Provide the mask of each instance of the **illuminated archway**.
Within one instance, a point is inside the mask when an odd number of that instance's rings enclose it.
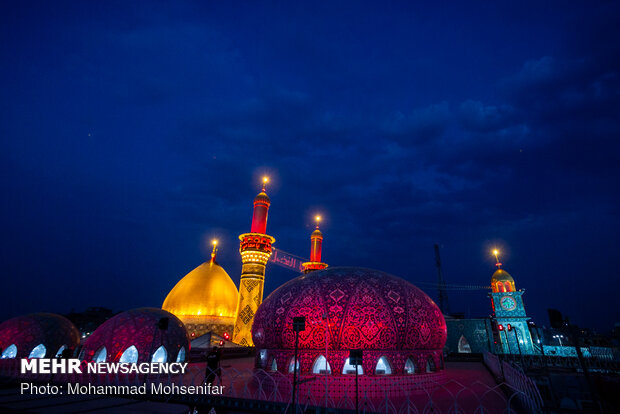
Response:
[[[414,374],[416,373],[416,369],[414,361],[413,362],[412,358],[408,358],[405,364],[405,369],[404,367],[405,374]]]
[[[312,368],[312,373],[315,374],[330,374],[332,373],[331,368],[329,363],[323,355],[321,354],[316,358]]]
[[[464,335],[461,335],[461,336],[458,343],[458,352],[461,353],[472,353],[471,347]]]
[[[375,370],[375,374],[378,375],[390,375],[392,374],[392,370],[391,365],[388,360],[386,356],[381,356],[377,362],[377,364]]]

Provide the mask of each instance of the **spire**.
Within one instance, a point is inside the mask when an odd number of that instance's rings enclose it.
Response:
[[[499,253],[500,253],[498,249],[494,249],[492,252],[496,259],[496,263],[495,266],[499,269],[501,268],[502,264],[499,259]]]
[[[319,224],[321,220],[321,215],[315,216],[316,228],[311,235],[311,242],[310,261],[302,264],[304,268],[304,274],[315,270],[321,270],[327,267],[327,264],[321,262],[323,233],[319,229]]]
[[[212,250],[210,263],[215,263],[215,261],[217,253],[217,247],[218,241],[219,240],[215,239],[213,240],[212,241],[213,248]]]
[[[266,234],[266,228],[267,222],[268,212],[270,205],[270,200],[266,193],[266,185],[270,179],[268,177],[264,176],[262,180],[262,189],[260,193],[255,197],[254,202],[254,208],[251,229],[251,233],[255,233]]]

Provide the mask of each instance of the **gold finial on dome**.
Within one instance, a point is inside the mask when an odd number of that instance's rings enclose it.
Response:
[[[217,247],[218,241],[217,239],[213,239],[212,241],[213,249],[211,255],[211,263],[215,263],[216,256],[217,252]]]
[[[265,192],[266,190],[266,185],[269,181],[269,177],[267,176],[263,176],[262,182],[263,181],[262,187],[262,191]]]
[[[315,218],[316,225],[316,229],[318,229],[319,228],[319,224],[321,220],[322,219],[320,215],[316,215]]]
[[[501,268],[502,263],[499,260],[499,253],[500,253],[498,249],[496,247],[492,252],[496,259],[496,263],[495,265],[499,268]]]

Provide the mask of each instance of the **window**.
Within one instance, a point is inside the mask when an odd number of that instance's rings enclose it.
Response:
[[[93,361],[97,363],[104,362],[106,361],[107,355],[107,351],[105,346],[103,346],[96,351],[93,357]]]
[[[472,352],[470,344],[464,336],[465,335],[461,335],[461,336],[458,343],[458,352],[461,353],[470,353]]]
[[[176,362],[184,362],[185,360],[186,352],[184,347],[181,347],[181,348],[178,353],[176,360]]]
[[[381,356],[378,361],[375,370],[375,374],[378,375],[391,375],[392,371],[391,366],[388,360],[385,356]]]
[[[278,368],[277,370],[277,363],[275,358],[272,359],[271,367],[271,371],[276,372],[277,372]]]
[[[296,369],[299,374],[300,368],[300,366],[299,361],[295,361],[295,359],[294,357],[290,359],[288,371],[290,373],[294,373],[294,369],[296,368]]]
[[[434,361],[432,357],[428,357],[426,365],[426,372],[429,373],[435,371],[435,365]]]
[[[497,286],[498,292],[505,292],[505,288],[503,284],[504,283],[498,282],[497,281]]]
[[[415,368],[415,364],[411,358],[408,358],[405,364],[405,374],[415,374],[416,370]]]
[[[39,344],[33,348],[29,356],[29,358],[44,358],[46,353],[46,348],[44,344]]]
[[[164,346],[162,345],[155,351],[152,357],[152,361],[150,362],[161,363],[166,363],[167,361],[167,352]]]
[[[17,353],[17,348],[15,344],[10,344],[7,348],[3,350],[1,357],[3,359],[15,358]]]
[[[356,372],[356,367],[352,365],[350,365],[348,357],[345,361],[343,368],[342,374],[355,374]],[[363,375],[363,368],[360,364],[357,368],[358,372],[357,370],[358,375]]]
[[[138,352],[137,348],[133,345],[132,345],[126,349],[121,356],[119,360],[119,362],[124,363],[136,363],[138,360]]]
[[[506,290],[506,292],[511,292],[512,290],[510,282],[505,282]]]
[[[316,358],[312,368],[312,373],[315,374],[326,374],[330,375],[332,373],[331,368],[328,362],[325,357],[326,356],[320,355]]]
[[[55,358],[60,358],[67,347],[66,345],[62,345],[58,350],[55,356],[57,357]]]
[[[267,351],[266,349],[262,349],[259,351],[260,367],[263,368],[266,366],[267,358]]]

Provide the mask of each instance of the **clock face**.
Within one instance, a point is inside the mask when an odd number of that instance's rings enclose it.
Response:
[[[504,296],[500,298],[500,306],[505,310],[510,311],[514,310],[517,306],[515,299],[510,296]]]

